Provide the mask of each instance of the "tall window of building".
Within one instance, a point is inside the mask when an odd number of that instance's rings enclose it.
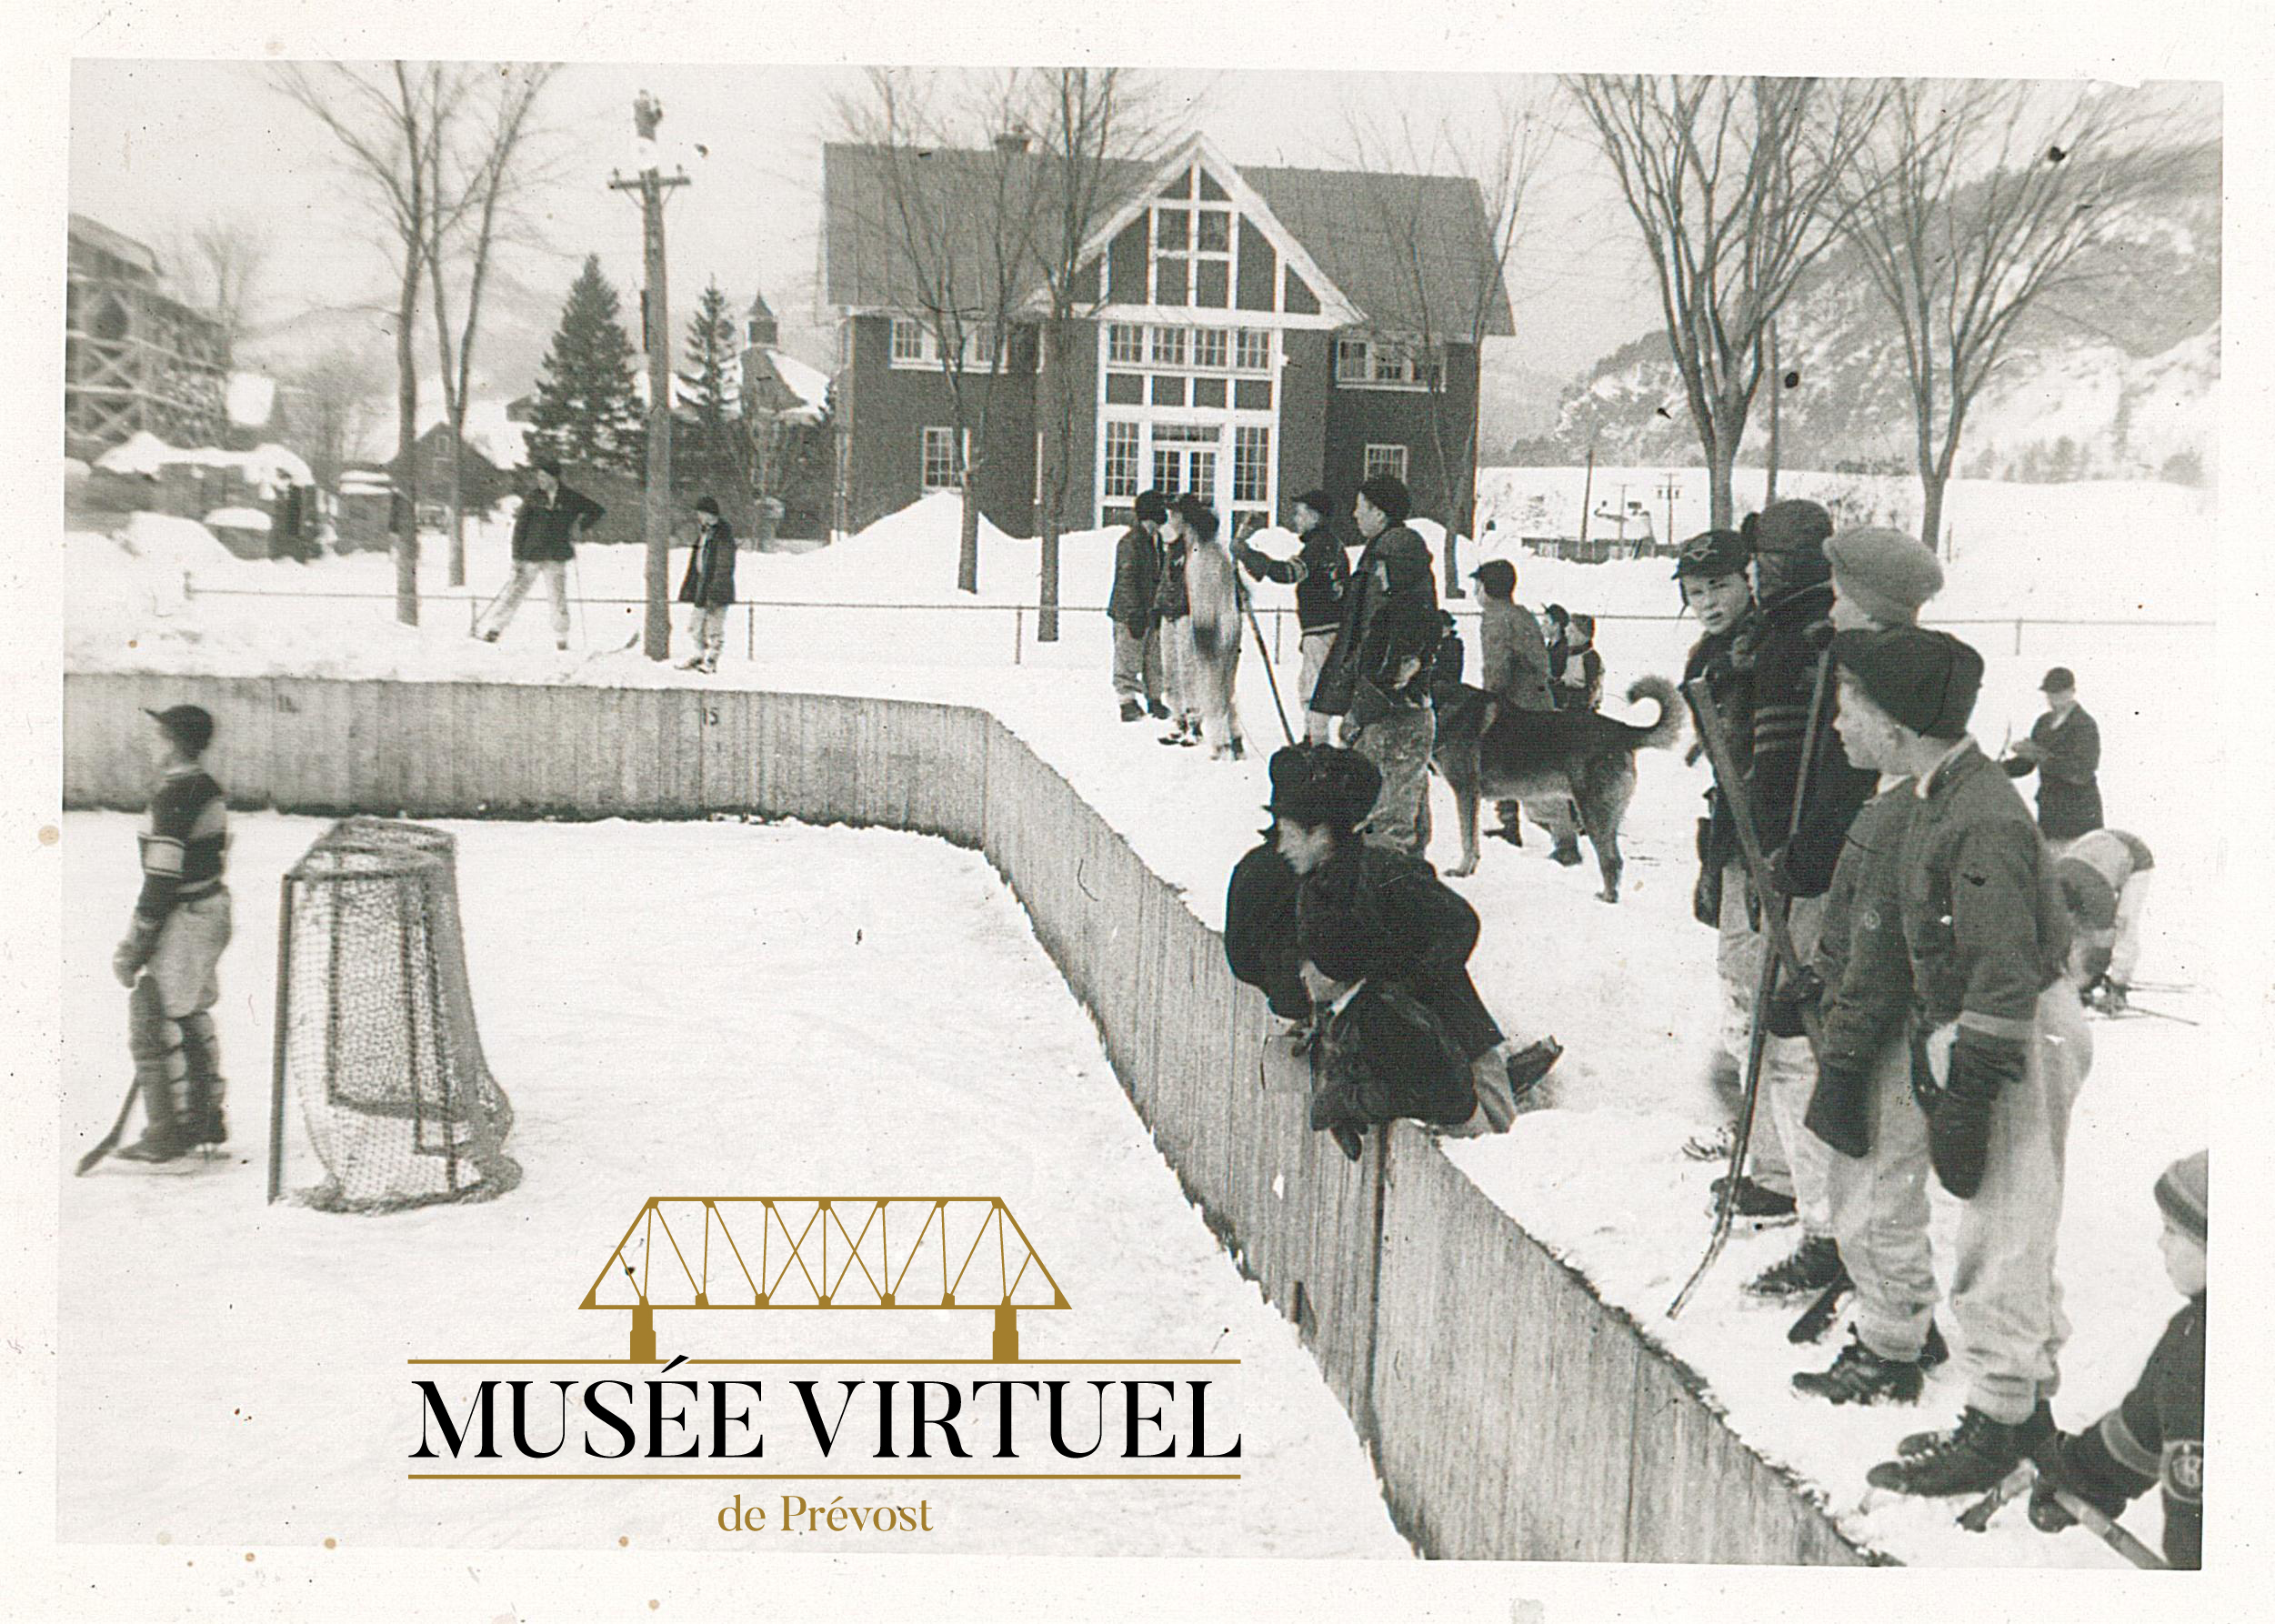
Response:
[[[1110,363],[1124,365],[1141,365],[1145,360],[1146,329],[1140,325],[1117,323],[1110,325],[1108,337],[1108,359]]]
[[[1237,371],[1260,373],[1268,372],[1270,366],[1272,335],[1268,329],[1254,329],[1243,328],[1236,334],[1234,366]]]
[[[1139,426],[1137,423],[1108,420],[1105,426],[1105,456],[1103,476],[1103,496],[1108,499],[1134,497],[1138,492]]]
[[[1235,428],[1231,499],[1235,504],[1268,502],[1269,494],[1271,428],[1262,426],[1239,426]]]
[[[1169,184],[1152,209],[1153,302],[1159,306],[1224,309],[1230,307],[1233,278],[1233,212],[1222,190],[1195,167]]]
[[[921,486],[926,493],[957,488],[964,460],[958,456],[956,430],[949,426],[927,426],[921,429]],[[964,449],[968,450],[968,436],[967,432]]]

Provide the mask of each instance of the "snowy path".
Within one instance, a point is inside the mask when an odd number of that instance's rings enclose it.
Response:
[[[233,1158],[181,1173],[113,1164],[62,1186],[59,1523],[65,1539],[266,1543],[717,1546],[716,1510],[735,1485],[406,1483],[416,1412],[406,1357],[621,1355],[625,1317],[574,1309],[631,1216],[650,1193],[857,1191],[893,1183],[1002,1195],[1058,1278],[1074,1310],[1021,1317],[1027,1357],[1215,1357],[1244,1440],[1238,1483],[934,1484],[935,1536],[862,1537],[862,1550],[1405,1557],[1362,1447],[1293,1332],[1224,1257],[1152,1145],[1023,916],[979,857],[911,835],[744,825],[459,825],[459,879],[484,1047],[516,1105],[523,1187],[496,1203],[361,1218],[262,1204],[276,879],[325,826],[315,820],[249,815],[235,821],[236,926],[217,1019],[232,1085]],[[107,973],[109,947],[132,902],[133,821],[116,815],[67,817],[64,1119],[74,1136],[106,1126],[125,1075],[123,997]],[[984,1316],[919,1316],[911,1347],[876,1317],[717,1315],[659,1320],[666,1358],[676,1335],[703,1355],[833,1351],[977,1354],[987,1348]]]

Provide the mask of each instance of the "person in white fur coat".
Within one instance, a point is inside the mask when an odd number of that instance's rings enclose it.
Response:
[[[1242,634],[1242,590],[1231,555],[1219,537],[1219,516],[1199,497],[1188,493],[1173,504],[1170,521],[1184,536],[1191,654],[1192,702],[1200,714],[1202,736],[1212,759],[1239,759],[1246,750],[1234,698]]]

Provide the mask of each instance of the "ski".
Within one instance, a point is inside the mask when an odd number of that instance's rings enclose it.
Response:
[[[1788,1332],[1789,1342],[1795,1344],[1819,1343],[1831,1328],[1849,1295],[1853,1291],[1854,1282],[1844,1265],[1837,1278],[1822,1289],[1794,1321]]]

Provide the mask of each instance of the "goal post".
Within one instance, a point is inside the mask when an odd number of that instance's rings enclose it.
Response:
[[[333,825],[285,876],[281,886],[268,1193],[271,1202],[286,1195],[302,1150],[317,1164],[293,1198],[330,1210],[379,1212],[443,1202],[491,1199],[515,1188],[521,1170],[502,1148],[513,1120],[510,1103],[487,1068],[476,1029],[455,880],[455,839],[445,831],[400,820],[355,817]]]

